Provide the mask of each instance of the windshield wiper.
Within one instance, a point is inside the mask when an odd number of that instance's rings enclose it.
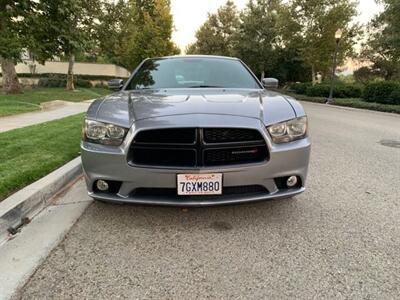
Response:
[[[224,88],[221,86],[205,85],[197,85],[193,86],[188,87],[190,88]]]

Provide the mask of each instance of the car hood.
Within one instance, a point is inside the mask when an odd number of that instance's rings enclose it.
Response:
[[[148,90],[140,92],[122,91],[108,96],[93,103],[89,109],[87,114],[89,118],[94,118],[100,121],[107,122],[126,127],[130,127],[134,122],[145,119],[177,115],[198,114],[204,114],[225,115],[245,117],[258,119],[267,125],[287,120],[296,117],[295,111],[289,101],[281,94],[269,91],[232,89],[225,89],[175,90]]]

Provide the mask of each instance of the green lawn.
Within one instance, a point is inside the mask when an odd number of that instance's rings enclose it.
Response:
[[[111,93],[111,90],[100,88],[79,88],[74,91],[68,91],[63,88],[37,88],[33,89],[25,90],[23,94],[10,95],[0,94],[0,117],[15,114],[32,111],[40,110],[40,103],[56,100],[62,100],[76,102],[100,97]]]
[[[80,148],[79,147],[81,134],[81,130],[84,114],[80,114],[62,119],[5,132],[0,134],[0,143],[1,147],[0,156],[0,201],[5,199],[9,195],[46,175],[79,155]]]
[[[395,113],[400,114],[400,105],[394,105],[375,103],[366,102],[360,99],[356,98],[336,98],[333,105],[349,107],[378,111],[384,112]],[[319,97],[312,97],[304,95],[295,94],[284,90],[278,91],[282,93],[293,97],[301,101],[305,101],[317,103],[325,103],[327,98]]]

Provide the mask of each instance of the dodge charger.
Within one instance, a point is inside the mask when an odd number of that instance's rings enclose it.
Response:
[[[97,201],[162,205],[197,206],[228,204],[292,197],[304,192],[310,153],[310,141],[307,128],[307,116],[301,104],[294,99],[274,91],[278,84],[277,79],[267,78],[260,81],[242,61],[236,58],[212,56],[171,56],[144,60],[132,73],[127,82],[117,79],[109,82],[110,88],[117,90],[112,94],[94,101],[87,111],[82,134],[81,151],[84,174],[89,195]]]

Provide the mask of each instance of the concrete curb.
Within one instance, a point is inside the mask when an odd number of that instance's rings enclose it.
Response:
[[[20,232],[11,239],[4,243],[0,248],[0,300],[16,299],[20,299],[19,292],[23,290],[24,285],[46,259],[50,253],[65,237],[93,200],[86,194],[86,186],[81,176],[80,176],[51,198],[49,205],[35,216],[29,225],[21,228]]]
[[[78,157],[63,166],[37,181],[12,195],[0,203],[0,244],[8,239],[10,235],[7,228],[18,226],[24,218],[30,219],[50,204],[48,200],[58,192],[70,182],[82,174],[81,162],[81,158]]]

